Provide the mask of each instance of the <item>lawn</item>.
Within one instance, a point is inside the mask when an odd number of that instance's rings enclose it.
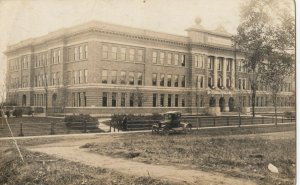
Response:
[[[68,128],[64,122],[64,118],[39,117],[20,117],[18,118],[12,117],[8,119],[8,121],[14,135],[15,136],[20,136],[21,134],[21,123],[22,125],[22,132],[23,136],[49,135],[50,135],[52,131],[52,134],[72,134],[83,133],[84,131],[84,127],[79,125],[79,127],[77,128],[69,127]],[[11,134],[6,123],[5,124],[5,120],[1,119],[0,122],[0,137],[9,137],[12,135]],[[103,132],[102,130],[93,128],[87,127],[87,132]],[[52,127],[53,130],[51,130],[51,126]],[[53,126],[50,125],[53,123]]]
[[[220,172],[225,174],[231,176],[254,180],[259,184],[293,184],[295,176],[295,164],[296,160],[295,135],[293,134],[286,138],[276,137],[280,135],[281,131],[294,130],[294,127],[266,127],[268,131],[274,131],[279,133],[269,137],[253,135],[247,135],[254,132],[258,133],[266,131],[255,129],[239,129],[231,130],[231,133],[235,132],[235,134],[239,133],[243,135],[228,135],[228,130],[224,129],[218,133],[214,131],[201,133],[196,131],[189,135],[177,134],[169,136],[165,136],[148,134],[140,134],[136,135],[130,134],[122,135],[120,138],[109,143],[89,143],[81,147],[88,148],[92,151],[103,155],[107,155],[117,157],[121,157],[146,163],[183,166],[184,167],[198,169],[206,171],[211,171]],[[279,174],[272,174],[267,167],[270,162],[279,169]]]
[[[19,146],[21,146],[21,151],[23,155],[25,162],[23,163],[16,150],[12,141],[4,140],[0,142],[1,147],[0,150],[0,184],[13,185],[20,184],[41,185],[39,184],[48,185],[60,184],[73,185],[114,185],[126,185],[130,184],[141,185],[147,184],[152,185],[171,185],[169,182],[149,177],[138,177],[125,175],[108,169],[92,167],[78,163],[56,158],[55,157],[35,152],[30,152],[25,149],[28,146],[32,146],[49,143],[54,143],[63,140],[62,138],[43,138],[39,139],[27,139],[18,141]],[[180,185],[172,183],[172,185]]]
[[[229,128],[202,130],[196,130],[190,134],[173,134],[168,136],[158,135],[153,135],[149,133],[136,133],[112,135],[86,136],[83,138],[67,137],[29,139],[24,139],[17,141],[25,158],[25,163],[22,163],[14,146],[11,140],[4,140],[0,141],[0,184],[12,185],[17,184],[95,184],[136,184],[165,185],[174,184],[161,179],[155,179],[149,176],[142,177],[130,176],[112,170],[101,168],[97,168],[57,158],[39,153],[26,151],[25,147],[64,141],[72,142],[86,140],[87,144],[81,146],[84,148],[89,148],[92,152],[117,157],[125,158],[131,160],[158,165],[165,165],[178,166],[182,168],[193,169],[197,169],[209,172],[218,172],[233,177],[237,177],[251,180],[263,185],[268,184],[272,185],[279,184],[294,184],[295,172],[295,125],[280,125],[282,126],[272,127],[268,126],[256,128]],[[270,162],[279,169],[279,174],[273,174],[266,168]],[[92,138],[96,142],[90,142]],[[274,134],[267,134],[270,132],[276,133]],[[281,131],[286,131],[287,135]],[[262,133],[266,134],[258,135]]]

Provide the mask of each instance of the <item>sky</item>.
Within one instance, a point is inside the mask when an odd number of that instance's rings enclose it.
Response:
[[[134,27],[182,35],[186,35],[185,29],[195,24],[195,17],[201,17],[204,28],[214,30],[221,24],[230,33],[234,34],[239,23],[239,7],[246,0],[0,0],[0,89],[3,89],[4,75],[6,71],[6,58],[3,53],[6,49],[7,45],[13,44],[26,39],[44,35],[50,32],[64,27],[68,27],[94,20]]]

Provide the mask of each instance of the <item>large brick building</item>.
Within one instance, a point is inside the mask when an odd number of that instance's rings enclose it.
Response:
[[[69,28],[62,29],[37,38],[29,39],[8,47],[6,52],[7,58],[7,101],[22,106],[37,106],[62,107],[66,113],[97,113],[101,114],[114,113],[143,113],[162,112],[168,110],[177,110],[187,113],[204,112],[207,107],[212,106],[220,107],[220,111],[235,111],[237,106],[251,107],[249,76],[244,66],[243,56],[234,49],[231,37],[222,27],[212,31],[202,28],[200,19],[196,19],[196,25],[187,29],[187,36],[182,36],[110,24],[95,21]],[[288,82],[279,97],[280,107],[289,107],[294,106],[294,84]],[[271,106],[270,93],[262,85],[257,92],[257,107],[263,109]]]

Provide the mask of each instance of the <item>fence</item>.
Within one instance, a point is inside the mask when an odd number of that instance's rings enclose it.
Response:
[[[10,124],[10,126],[15,137],[16,136],[29,136],[44,135],[48,135],[69,134],[73,134],[97,132],[104,132],[98,128],[98,122],[88,122],[84,121],[82,122],[74,122],[70,123],[62,122],[40,123],[32,123],[26,122],[16,123]],[[0,123],[0,137],[11,137],[11,135],[8,129],[7,125],[2,123],[1,125]]]
[[[233,116],[211,117],[208,116],[206,117],[188,116],[185,116],[181,118],[183,122],[187,122],[191,124],[192,124],[193,128],[208,127],[229,126],[249,125],[258,124],[275,124],[276,120],[275,116],[250,117],[242,116],[241,117],[237,116]],[[158,121],[148,120],[129,120],[125,129],[124,128],[124,126],[120,125],[123,123],[110,123],[111,129],[117,130],[125,130],[129,131],[142,130],[147,130],[151,129],[153,124]],[[286,123],[295,121],[294,117],[287,118],[282,115],[283,116],[277,116],[277,123]]]
[[[46,135],[65,134],[88,133],[98,133],[103,131],[98,128],[98,122],[88,122],[84,121],[82,122],[75,122],[69,123],[63,122],[41,123],[30,123],[26,122],[16,123],[10,124],[14,136],[25,136]],[[194,128],[208,127],[229,126],[249,125],[258,124],[275,124],[276,119],[275,116],[252,117],[240,116],[242,117],[234,116],[212,117],[183,116],[181,121],[191,123]],[[125,130],[129,131],[142,130],[150,130],[155,122],[159,122],[156,120],[128,120],[127,124],[123,125],[122,122],[110,122],[110,131],[116,131]],[[11,137],[10,133],[6,124],[0,122],[0,137]],[[295,121],[295,117],[291,117],[277,116],[277,123],[286,123]]]

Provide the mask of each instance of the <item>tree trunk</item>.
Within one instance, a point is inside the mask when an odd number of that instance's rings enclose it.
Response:
[[[256,85],[254,84],[252,84],[252,117],[255,117],[255,110],[256,96]]]
[[[275,92],[275,96],[274,94],[275,98],[274,104],[275,112],[275,124],[277,127],[277,95]]]
[[[49,116],[48,115],[48,92],[46,88],[45,90],[46,94],[45,107],[45,117]]]

